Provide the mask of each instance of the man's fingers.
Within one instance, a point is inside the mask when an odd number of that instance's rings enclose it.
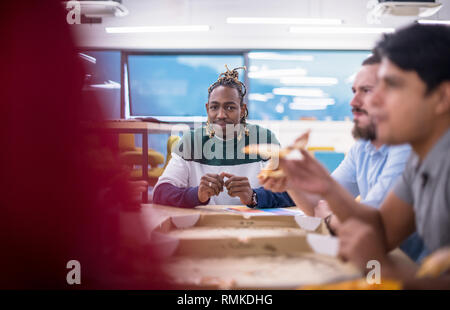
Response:
[[[276,182],[274,187],[276,192],[282,192],[286,190],[286,186],[287,180],[286,178],[282,178],[282,179],[277,182]]]
[[[280,163],[279,161],[280,166],[286,174],[294,174],[298,172],[298,170],[302,169],[301,161],[300,160],[288,159],[280,159]]]
[[[218,195],[220,193],[221,189],[217,183],[216,182],[212,182],[207,180],[203,180],[202,183],[205,188],[205,189],[210,190],[212,191],[214,195]]]
[[[218,195],[221,191],[221,189],[218,184],[212,182],[209,184],[208,182],[208,186],[213,190],[215,195]]]
[[[224,184],[224,180],[222,176],[218,175],[215,176],[216,179],[219,183],[222,188]]]
[[[282,167],[284,172],[287,176],[289,178],[303,179],[307,179],[310,175],[304,168],[300,162],[299,160],[289,160],[289,161],[284,162]]]
[[[249,191],[248,187],[237,187],[228,191],[228,194],[233,197],[235,196],[239,196],[241,194],[248,193]]]
[[[250,185],[248,181],[249,180],[243,180],[241,181],[233,181],[231,182],[226,186],[228,190],[233,189],[231,188],[245,186],[250,187]]]
[[[275,192],[279,191],[280,187],[280,181],[272,178],[269,178],[267,182],[266,181],[267,186],[265,186],[265,188],[270,190],[274,192]]]
[[[203,191],[202,192],[207,194],[208,196],[208,198],[215,195],[215,191],[213,189],[206,186],[203,186],[201,189],[199,186],[199,191]]]
[[[339,246],[338,257],[344,261],[348,261],[350,256],[350,252],[355,239],[355,224],[358,224],[354,219],[350,218],[341,225],[336,229],[336,233],[339,238]]]
[[[229,187],[230,183],[240,181],[247,181],[248,183],[248,179],[247,177],[243,177],[233,176],[229,178],[224,184],[227,188]]]
[[[312,156],[309,152],[305,150],[301,150],[301,152],[304,157],[302,161],[305,169],[311,172],[319,172],[317,171],[320,165],[321,166],[322,166],[319,161]]]
[[[346,236],[340,236],[339,239],[339,246],[338,255],[337,255],[341,260],[346,261],[348,260],[348,245],[349,241]]]
[[[204,191],[208,196],[209,197],[213,196],[215,195],[215,191],[211,188],[205,187]]]
[[[339,250],[339,251],[337,255],[338,258],[343,261],[345,262],[349,261],[348,260],[347,256],[348,257],[346,253],[340,249]]]
[[[223,177],[221,175],[215,174],[207,174],[206,175],[208,178],[212,178],[216,180],[217,182],[223,186]]]
[[[354,234],[355,230],[354,230],[352,222],[353,222],[352,218],[350,218],[337,227],[335,231],[338,236],[339,236],[340,242],[347,243],[350,237],[351,238]]]
[[[220,182],[217,178],[212,176],[206,175],[204,178],[208,185],[209,187],[209,183],[214,184],[216,185],[219,190],[219,192],[223,190],[223,182]]]
[[[287,179],[286,177],[278,178],[272,178],[269,176],[262,178],[259,179],[259,183],[267,190],[270,190],[274,192],[284,192],[286,189]]]
[[[272,190],[274,186],[274,180],[268,177],[268,178],[265,179],[264,184],[262,184],[265,189]]]
[[[250,187],[245,185],[243,186],[236,186],[232,188],[229,189],[228,192],[235,192],[245,190],[245,191],[249,191],[250,189]]]
[[[223,178],[222,179],[225,177],[230,178],[234,176],[234,175],[231,174],[226,172],[223,172],[219,175]]]
[[[264,187],[270,179],[268,177],[260,176],[262,177],[258,177],[258,180],[260,184]]]
[[[306,161],[311,159],[312,158],[310,153],[306,150],[305,149],[301,149],[300,151],[303,156],[303,160],[307,160]]]
[[[336,235],[336,236],[340,237],[342,235],[341,226],[342,225],[333,225],[336,227],[333,227],[333,230]],[[337,221],[338,223],[340,222],[338,221]]]
[[[218,191],[218,190],[211,187],[208,189],[211,196],[219,195],[220,191]]]

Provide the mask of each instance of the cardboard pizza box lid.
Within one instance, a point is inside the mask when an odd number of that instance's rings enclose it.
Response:
[[[293,216],[276,215],[260,216],[246,216],[235,214],[187,214],[183,215],[178,215],[169,217],[174,228],[183,229],[193,227],[197,225],[202,226],[207,226],[238,227],[298,227],[310,232],[318,231],[322,223],[322,219],[320,218],[299,215]],[[160,228],[163,224],[162,222],[159,226]]]

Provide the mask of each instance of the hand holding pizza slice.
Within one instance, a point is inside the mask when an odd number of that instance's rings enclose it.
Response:
[[[308,130],[295,140],[294,144],[291,145],[285,148],[281,148],[279,145],[273,144],[252,144],[247,146],[242,150],[246,154],[256,154],[262,157],[262,158],[269,159],[267,166],[259,173],[258,177],[261,183],[262,183],[269,178],[277,179],[281,179],[285,177],[285,174],[278,164],[278,159],[288,157],[292,151],[297,151],[297,153],[301,155],[298,151],[304,149],[308,143],[310,131]]]

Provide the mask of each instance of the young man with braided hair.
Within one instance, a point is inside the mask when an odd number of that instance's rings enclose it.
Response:
[[[213,204],[218,205],[244,205],[261,208],[268,207],[282,207],[295,206],[287,193],[274,193],[259,186],[257,175],[265,164],[266,160],[258,156],[245,154],[241,151],[246,145],[258,143],[279,143],[273,133],[267,129],[255,125],[247,124],[246,119],[248,115],[247,105],[243,102],[247,87],[238,79],[239,74],[237,70],[246,68],[238,68],[231,70],[227,68],[226,72],[220,74],[219,79],[208,88],[208,101],[205,106],[207,112],[208,120],[205,126],[185,134],[172,153],[172,158],[154,189],[153,202],[158,204],[189,208],[199,205]]]

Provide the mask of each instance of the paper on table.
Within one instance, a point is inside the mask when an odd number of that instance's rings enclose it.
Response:
[[[297,209],[293,209],[275,208],[255,209],[244,206],[236,206],[234,207],[230,207],[225,209],[225,212],[226,211],[243,215],[259,216],[280,215],[296,216],[297,215],[304,215],[303,211]]]

